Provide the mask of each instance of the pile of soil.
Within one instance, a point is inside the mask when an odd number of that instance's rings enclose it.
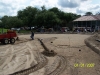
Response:
[[[100,48],[100,34],[94,34],[94,35],[88,38],[88,40],[89,42],[94,44],[95,45]]]

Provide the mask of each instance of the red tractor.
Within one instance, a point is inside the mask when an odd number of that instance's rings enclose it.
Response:
[[[14,44],[15,43],[15,39],[18,38],[16,32],[14,31],[10,31],[12,30],[8,31],[6,32],[8,33],[0,34],[0,42],[4,44],[8,44],[9,43]]]

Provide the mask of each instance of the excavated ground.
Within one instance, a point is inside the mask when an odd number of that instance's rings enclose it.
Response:
[[[98,47],[99,47],[100,50],[100,34],[96,34],[92,36],[87,39],[88,41],[94,44]]]
[[[100,75],[100,56],[85,45],[84,40],[92,35],[88,35],[72,34],[36,34],[35,36],[35,40],[33,40],[29,39],[30,35],[21,35],[19,36],[20,40],[18,41],[13,45],[7,44],[9,45],[0,45],[0,75],[36,75]],[[43,53],[45,50],[38,39],[42,39],[41,40],[44,44],[46,48],[50,51],[53,51],[57,54],[53,55],[51,53],[50,57],[49,54],[46,55]],[[92,63],[92,67],[91,65]]]

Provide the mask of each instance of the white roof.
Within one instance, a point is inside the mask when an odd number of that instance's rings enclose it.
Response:
[[[75,21],[93,21],[100,20],[100,15],[94,15],[96,16],[91,15],[93,16],[83,16],[74,20]]]

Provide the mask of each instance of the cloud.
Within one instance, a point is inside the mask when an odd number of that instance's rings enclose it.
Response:
[[[76,12],[77,13],[82,15],[86,15],[84,14],[89,11],[85,10],[79,9],[77,7]],[[90,10],[89,12],[91,12]]]
[[[53,7],[59,7],[57,3],[59,1],[57,0],[52,0],[54,1],[50,0],[33,0],[35,1],[32,0],[30,4],[31,6],[35,6],[39,8],[42,8],[40,7],[44,5],[47,9]]]
[[[91,5],[93,6],[88,9],[92,10],[96,10],[100,8],[100,5],[98,4],[94,5]]]
[[[97,5],[91,5],[93,6],[88,9],[91,10],[94,14],[100,12],[100,5],[96,4]]]
[[[46,5],[44,6],[48,9],[52,7],[58,7],[57,4],[58,6],[57,1],[59,0],[53,0],[55,1],[49,0],[19,0],[21,1],[17,0],[0,0],[0,16],[9,15],[7,16],[11,15],[9,16],[14,16],[18,14],[16,13],[20,10],[24,9],[28,6],[33,6],[34,7],[41,8],[41,6]],[[9,11],[9,12],[8,13],[8,11]]]
[[[4,13],[10,13],[8,12],[11,6],[10,4],[5,4],[7,3],[0,2],[0,15],[4,15]]]
[[[92,0],[88,0],[85,2],[80,4],[80,8],[79,6],[76,10],[76,13],[78,13],[82,15],[83,15],[87,12],[92,12],[94,15],[98,12],[100,12],[100,5],[98,4],[92,4]]]
[[[18,1],[20,0],[0,0],[0,16],[8,15],[9,16],[13,16],[17,15],[17,11],[22,9],[26,7],[28,5],[24,3],[26,3],[26,1],[22,0]]]
[[[75,8],[80,6],[82,2],[83,3],[91,0],[58,0],[58,4],[62,7],[67,8]]]
[[[59,6],[61,6],[61,9],[62,10],[66,12],[70,12],[75,13],[81,15],[86,14],[84,13],[88,10],[86,6],[86,5],[90,4],[91,0],[63,0],[62,5],[61,4],[61,2],[62,0],[59,0],[58,4],[60,4]],[[65,5],[66,6],[63,5],[64,3]]]
[[[89,0],[79,0],[82,2],[87,1],[91,1]]]
[[[62,7],[67,8],[65,7],[70,8],[74,8],[79,6],[79,4],[77,0],[59,0],[58,4]]]
[[[93,0],[19,0],[21,1],[17,0],[0,0],[0,16],[8,15],[9,16],[16,16],[18,11],[24,9],[28,6],[36,7],[40,9],[42,5],[43,7],[43,4],[46,8],[47,9],[54,7],[56,7],[63,11],[68,12],[76,13],[79,14],[83,14],[88,11],[90,11],[94,13],[95,13],[100,11],[100,7],[99,3],[95,4],[93,4]]]

